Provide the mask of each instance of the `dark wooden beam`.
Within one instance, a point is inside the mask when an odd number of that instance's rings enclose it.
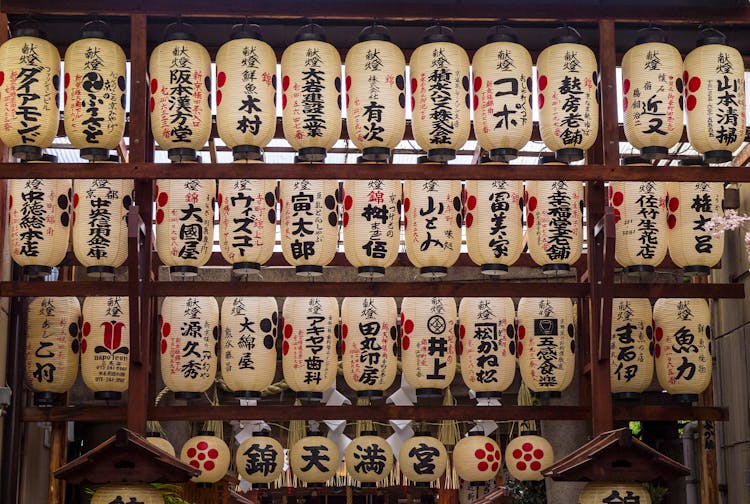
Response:
[[[0,297],[12,297],[65,296],[76,296],[80,297],[93,296],[128,296],[129,291],[127,282],[78,281],[74,282],[61,281],[55,282],[27,281],[5,281],[0,283]]]

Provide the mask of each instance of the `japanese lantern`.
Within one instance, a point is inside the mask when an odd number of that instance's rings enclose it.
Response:
[[[666,184],[668,199],[668,218],[667,216],[669,251],[670,257],[677,266],[682,267],[684,272],[689,275],[708,275],[711,268],[719,263],[723,254],[724,246],[724,234],[714,235],[708,226],[713,215],[722,213],[721,203],[723,195],[723,184],[719,182],[670,182]]]
[[[390,36],[383,26],[364,28],[358,39],[360,41],[348,51],[345,62],[346,84],[345,98],[347,109],[347,129],[351,140],[357,148],[361,149],[363,157],[368,160],[387,160],[404,136],[406,95],[405,84],[405,58],[399,47],[390,42]]]
[[[517,314],[518,332],[518,362],[522,378],[528,389],[543,398],[559,397],[561,392],[569,386],[575,373],[576,322],[573,304],[569,298],[520,298]]]
[[[667,234],[667,191],[665,182],[646,181],[634,182],[616,182],[612,181],[608,189],[609,205],[614,208],[615,218],[615,259],[628,273],[651,272],[666,258],[668,241]],[[623,164],[627,166],[651,166],[645,159],[638,157],[623,158]]]
[[[390,444],[383,438],[377,435],[377,431],[362,431],[360,435],[352,440],[345,450],[344,455],[347,473],[354,480],[359,482],[361,487],[375,487],[377,483],[383,482],[390,475],[394,461],[394,455]]]
[[[683,78],[685,90],[685,102],[688,140],[694,149],[702,154],[707,163],[723,163],[731,160],[734,151],[738,149],[744,140],[746,123],[745,108],[744,62],[740,53],[734,48],[727,45],[725,35],[713,28],[708,28],[701,32],[702,38],[697,41],[696,46],[685,58]]]
[[[237,449],[235,460],[237,469],[242,478],[256,488],[261,487],[276,480],[282,474],[284,467],[284,450],[281,444],[275,439],[266,435],[251,436],[243,441]]]
[[[336,337],[339,321],[339,307],[335,297],[287,297],[284,302],[282,324],[283,331],[282,356],[283,376],[290,389],[296,392],[297,398],[309,401],[320,401],[325,390],[335,383],[337,368]]]
[[[530,141],[532,132],[532,57],[525,48],[517,43],[517,38],[513,33],[497,32],[487,37],[487,44],[477,50],[472,60],[474,101],[474,130],[480,146],[489,153],[490,158],[497,161],[509,161],[516,158],[520,150]]]
[[[82,311],[81,372],[85,385],[93,391],[95,399],[106,400],[119,400],[129,384],[130,322],[129,302],[127,297],[110,296],[108,297],[88,297],[84,299]]]
[[[344,180],[343,185],[343,240],[344,250],[347,260],[356,267],[360,276],[372,278],[384,276],[386,268],[391,266],[398,257],[400,242],[400,216],[402,193],[401,181],[373,179],[371,180]]]
[[[179,277],[192,277],[197,275],[198,267],[204,266],[211,256],[214,230],[213,224],[214,214],[213,203],[216,191],[216,182],[212,179],[158,179],[156,185],[156,244],[159,257],[163,264],[169,266],[170,274]]]
[[[711,345],[711,318],[708,303],[703,299],[679,299],[669,298],[657,300],[654,306],[655,338],[655,362],[656,372],[659,383],[669,394],[674,396],[681,402],[696,402],[699,395],[709,386],[712,372]]]
[[[133,503],[144,504],[161,504],[165,501],[160,491],[147,483],[139,484],[117,483],[111,483],[103,486],[97,489],[91,499],[91,504]]]
[[[280,180],[280,233],[282,249],[285,260],[296,269],[297,274],[303,276],[322,276],[323,267],[329,264],[334,258],[338,244],[338,183],[334,180]]]
[[[461,373],[466,386],[475,392],[477,398],[499,398],[502,392],[510,387],[515,377],[516,364],[515,349],[515,307],[511,298],[476,297],[464,297],[461,301],[459,309],[459,352],[461,360]]]
[[[104,161],[108,159],[110,150],[116,149],[123,136],[125,124],[126,86],[126,59],[124,51],[118,44],[111,40],[112,36],[106,23],[100,20],[87,23],[82,29],[81,38],[70,45],[65,53],[64,98],[64,119],[65,133],[73,146],[81,150],[79,155],[86,160]]]
[[[419,269],[421,276],[434,278],[445,276],[449,267],[453,266],[460,255],[462,219],[461,182],[457,180],[405,180],[404,185],[404,223],[406,252],[410,262]]]
[[[341,135],[341,60],[337,49],[327,42],[321,28],[317,25],[307,25],[295,36],[295,42],[284,50],[281,61],[282,91],[282,121],[284,136],[298,154],[300,161],[319,162],[325,159],[327,150],[332,148]]]
[[[146,441],[160,449],[175,458],[176,453],[174,447],[169,441],[169,440],[162,436],[160,432],[147,432],[145,438]]]
[[[429,28],[422,44],[413,51],[410,61],[410,70],[412,109],[412,129],[415,141],[427,154],[431,161],[445,162],[455,158],[457,150],[461,149],[468,139],[471,127],[469,106],[470,102],[470,63],[466,51],[454,42],[454,38],[450,29],[440,26]]]
[[[646,298],[613,298],[610,352],[610,377],[612,394],[621,399],[639,399],[641,394],[649,387],[652,381],[654,364],[653,317],[650,300]]]
[[[160,148],[167,150],[169,159],[174,162],[180,162],[194,158],[197,150],[201,149],[209,139],[212,124],[210,96],[211,88],[211,58],[206,48],[194,41],[195,37],[186,31],[190,27],[180,22],[169,26],[165,41],[158,45],[151,54],[149,68],[151,97],[150,102],[151,131]]]
[[[415,486],[429,486],[431,482],[437,481],[442,476],[446,469],[448,458],[448,453],[443,443],[428,432],[416,432],[414,436],[405,441],[400,447],[398,460],[401,473],[410,481],[415,482]]]
[[[333,441],[316,433],[310,433],[314,435],[304,437],[295,443],[289,450],[289,464],[295,476],[309,487],[321,486],[336,474],[340,459],[338,446]]]
[[[246,399],[258,399],[264,389],[273,383],[276,370],[276,340],[278,320],[278,306],[274,297],[224,297],[221,308],[221,368],[223,381],[236,397]]]
[[[541,472],[551,465],[554,461],[554,450],[550,443],[544,438],[534,433],[523,433],[519,436],[513,439],[507,444],[505,455],[505,462],[509,472],[516,480],[523,481],[540,481],[544,479]]]
[[[471,483],[478,483],[493,480],[498,472],[502,463],[500,447],[494,440],[484,435],[482,431],[470,431],[467,436],[460,439],[453,449],[453,466],[460,478]]]
[[[451,297],[405,297],[402,302],[401,309],[402,336],[401,343],[402,372],[408,384],[416,388],[417,397],[441,397],[443,389],[449,387],[455,375],[457,357],[455,353],[455,325],[457,321],[456,301]]]
[[[636,40],[636,44],[625,53],[622,60],[623,98],[623,121],[626,138],[640,153],[645,159],[661,159],[667,156],[669,150],[680,140],[683,130],[683,67],[681,55],[677,48],[667,43],[666,33],[656,28],[646,28]]]
[[[347,384],[360,397],[379,398],[393,384],[397,371],[397,340],[398,332],[397,323],[398,313],[395,299],[386,297],[345,297],[341,307],[341,348],[343,372]]]
[[[128,230],[127,215],[133,200],[134,182],[130,179],[75,179],[73,185],[73,220],[72,231],[73,249],[77,259],[86,269],[88,275],[103,278],[113,278],[116,269],[124,263],[128,255]]]
[[[564,34],[552,40],[550,45],[541,52],[537,60],[539,121],[542,139],[545,145],[556,154],[557,159],[570,162],[582,159],[585,151],[592,146],[598,135],[599,111],[597,60],[593,51],[583,44],[580,36],[573,28],[566,27]]]
[[[11,149],[14,157],[24,160],[38,160],[42,158],[42,149],[50,146],[57,133],[59,121],[59,101],[60,57],[55,46],[43,38],[44,34],[32,26],[25,26],[15,29],[15,36],[0,46],[0,95],[2,102],[0,109],[0,141]]]
[[[222,438],[217,437],[213,431],[201,431],[198,435],[191,438],[186,441],[182,448],[180,456],[180,460],[202,471],[198,476],[191,478],[191,481],[195,483],[215,483],[222,479],[227,473],[231,459],[231,453],[229,448]]]
[[[51,407],[57,398],[68,391],[73,385],[78,374],[79,356],[79,326],[81,314],[80,305],[76,297],[37,297],[30,302],[28,308],[26,347],[26,379],[34,394],[34,404],[41,407]]]
[[[160,331],[161,373],[164,383],[170,390],[175,392],[175,398],[187,400],[198,399],[214,382],[217,369],[217,357],[219,346],[219,308],[215,297],[180,297],[170,296],[164,298],[161,309],[160,320]]]
[[[606,504],[619,502],[626,503],[630,502],[640,504],[651,504],[652,501],[649,493],[641,484],[616,482],[608,483],[595,483],[591,482],[586,485],[581,492],[578,499],[578,504]]]

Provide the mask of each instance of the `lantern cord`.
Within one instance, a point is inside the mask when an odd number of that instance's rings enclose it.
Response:
[[[451,447],[455,445],[460,438],[460,433],[457,421],[452,419],[443,419],[440,423],[438,431],[438,439],[447,447]],[[444,406],[450,407],[455,405],[455,401],[449,387],[448,387],[445,392],[442,404]]]

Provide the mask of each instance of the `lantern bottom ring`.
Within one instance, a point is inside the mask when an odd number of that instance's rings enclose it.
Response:
[[[456,151],[453,149],[441,148],[436,149],[429,149],[427,156],[430,162],[446,162],[452,160],[456,158]]]
[[[362,156],[365,160],[370,161],[387,161],[391,154],[391,149],[386,147],[367,147],[362,150]]]
[[[102,279],[106,279],[108,280],[114,278],[115,274],[115,268],[111,266],[98,265],[100,266],[93,266],[87,267],[86,271],[88,276],[92,277],[96,277]]]
[[[530,429],[526,430],[521,430],[520,433],[521,436],[537,436],[541,435],[539,430],[536,429],[532,430],[533,429]]]
[[[37,407],[44,408],[52,407],[60,394],[52,392],[44,391],[46,392],[34,392],[33,396],[34,398],[34,403]]]
[[[492,161],[510,161],[516,159],[518,156],[518,150],[511,148],[498,148],[490,150],[489,156]]]
[[[634,273],[652,273],[656,270],[653,266],[649,265],[632,265],[624,268],[624,271],[629,274]]]
[[[323,392],[301,391],[297,391],[296,394],[296,399],[300,399],[301,401],[314,402],[321,402],[323,397]]]
[[[584,156],[584,152],[582,149],[574,148],[563,148],[555,152],[555,156],[558,161],[568,162],[572,162],[581,160]]]
[[[42,148],[40,147],[28,145],[20,145],[12,148],[12,155],[17,158],[21,160],[28,161],[34,161],[42,159]]]
[[[500,275],[504,275],[508,273],[509,269],[508,265],[500,264],[482,264],[481,267],[481,273],[485,275],[496,276]]]
[[[306,276],[310,277],[317,276],[321,276],[323,273],[323,266],[317,265],[299,265],[301,266],[296,266],[295,271],[298,276]]]
[[[372,482],[360,482],[360,488],[374,488],[377,486],[376,483]]]
[[[382,391],[378,390],[360,390],[362,391],[357,391],[357,397],[362,398],[376,399],[380,399],[384,396],[383,395]]]
[[[298,150],[298,157],[299,161],[306,162],[321,162],[325,160],[327,154],[325,148],[317,147],[305,147]]]
[[[430,488],[431,486],[431,482],[415,482],[414,485],[415,487],[422,488]]]
[[[556,264],[545,264],[542,268],[543,273],[552,275],[558,272],[565,271],[569,271],[571,267],[567,264],[560,264],[554,263]]]
[[[436,388],[416,388],[416,396],[419,398],[426,398],[443,397],[443,390]]]
[[[434,278],[443,277],[447,275],[448,269],[447,267],[437,266],[429,266],[420,268],[419,272],[421,276],[426,277]]]
[[[48,266],[38,265],[31,265],[23,267],[22,271],[25,276],[32,278],[37,278],[49,276],[52,272],[52,267]]]
[[[317,482],[307,482],[307,488],[321,488],[325,487],[325,483]]]
[[[385,276],[385,268],[380,266],[363,266],[358,268],[358,276],[372,278],[379,278]]]
[[[261,148],[257,146],[249,145],[237,145],[232,148],[233,156],[233,161],[252,160],[261,160],[262,158],[263,152]]]
[[[240,399],[260,399],[261,395],[260,391],[240,390],[234,392],[234,397]]]
[[[485,480],[487,481],[473,481],[469,482],[469,486],[472,487],[477,487],[484,486],[489,480]]]
[[[94,394],[94,398],[97,400],[102,400],[109,401],[120,400],[122,397],[122,393],[118,391],[96,391]]]
[[[615,399],[620,400],[633,401],[641,399],[641,393],[637,392],[621,392],[619,393],[614,393],[613,396]]]
[[[680,403],[692,403],[697,402],[699,398],[699,394],[675,394],[670,396],[675,400]]]
[[[174,393],[175,399],[184,400],[188,401],[200,399],[202,395],[200,392],[184,391],[179,391]]]
[[[682,269],[685,275],[692,276],[708,276],[710,273],[710,267],[701,265],[690,265],[692,266],[687,266]]]
[[[658,160],[667,158],[668,154],[668,148],[660,146],[648,146],[640,149],[641,156],[649,160],[656,159]]]
[[[502,396],[502,393],[498,391],[478,391],[480,392],[475,392],[475,394],[476,398],[489,399],[494,399],[501,400]]]
[[[532,396],[537,398],[541,400],[546,400],[556,398],[561,398],[561,391],[542,391],[540,392],[532,392]]]
[[[732,151],[724,150],[711,150],[703,153],[703,158],[706,164],[714,163],[723,163],[728,162],[732,160]]]
[[[183,278],[188,277],[192,277],[197,276],[198,270],[197,266],[170,266],[169,270],[172,275]]]
[[[232,264],[232,270],[235,275],[240,275],[259,274],[261,267],[260,263],[254,262],[241,262]]]
[[[149,431],[145,433],[145,437],[148,438],[162,438],[161,433],[156,431]]]
[[[195,162],[197,157],[196,150],[191,148],[173,148],[168,150],[168,157],[170,161],[175,163],[186,162]]]
[[[109,161],[109,149],[102,148],[96,147],[97,148],[92,147],[80,149],[80,157],[87,160],[92,161]]]
[[[270,486],[266,483],[252,483],[252,489],[268,489],[269,487]]]

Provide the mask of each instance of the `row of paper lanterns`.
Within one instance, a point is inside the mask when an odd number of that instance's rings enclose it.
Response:
[[[275,380],[278,334],[281,339],[282,367],[285,382],[301,399],[316,401],[337,381],[339,342],[343,373],[348,386],[361,397],[378,398],[395,382],[399,336],[403,377],[420,397],[441,396],[453,381],[460,355],[462,379],[481,398],[499,397],[514,381],[516,359],[525,385],[540,396],[557,395],[568,387],[575,373],[577,316],[570,298],[521,298],[517,313],[512,298],[463,298],[458,311],[453,297],[403,298],[400,319],[394,298],[344,298],[340,309],[335,297],[286,297],[281,320],[273,297],[225,297],[220,308],[214,297],[165,297],[159,318],[159,349],[162,379],[179,399],[198,399],[215,381],[220,360],[222,381],[240,398],[257,398]],[[130,344],[128,299],[123,297],[86,297],[81,308],[76,297],[41,297],[29,304],[26,371],[38,405],[47,406],[72,387],[78,373],[79,349],[83,381],[98,399],[117,399],[128,389]],[[613,304],[611,351],[612,391],[625,397],[637,396],[651,385],[654,363],[660,385],[669,393],[688,401],[706,388],[711,378],[711,338],[709,305],[702,299],[659,299],[652,313],[648,299],[616,298]]]
[[[402,51],[390,41],[386,29],[365,29],[345,60],[346,77],[342,83],[340,55],[315,24],[303,29],[281,57],[281,88],[284,136],[303,161],[322,161],[341,135],[341,108],[347,107],[349,137],[368,160],[386,160],[404,136],[408,86],[410,90],[414,139],[433,161],[448,161],[466,143],[471,129],[470,108],[475,110],[474,130],[479,143],[494,160],[512,160],[532,136],[532,57],[511,33],[497,32],[473,55],[473,80],[468,53],[454,42],[450,31],[442,28],[427,35],[410,59],[410,83],[406,82],[406,63]],[[648,158],[661,158],[680,140],[685,113],[689,142],[710,162],[727,162],[743,141],[745,128],[744,65],[739,51],[726,45],[725,36],[713,29],[704,30],[696,48],[683,60],[661,31],[649,29],[623,57],[623,108],[626,138]],[[84,27],[81,39],[71,44],[65,54],[64,101],[66,134],[85,159],[105,160],[123,136],[125,121],[125,54],[109,37],[106,28],[90,23]],[[189,159],[207,143],[211,130],[211,60],[208,52],[181,23],[175,23],[150,58],[150,112],[153,137],[175,162]],[[579,160],[597,138],[599,121],[598,68],[595,56],[573,29],[566,27],[537,58],[537,97],[541,135],[545,145],[563,161]],[[217,125],[220,138],[234,150],[235,159],[258,159],[276,130],[276,55],[254,27],[241,26],[217,52]],[[0,89],[5,105],[0,111],[0,139],[21,159],[39,159],[42,148],[49,147],[57,131],[60,56],[56,48],[27,27],[0,47],[0,65],[8,75],[0,74]]]

